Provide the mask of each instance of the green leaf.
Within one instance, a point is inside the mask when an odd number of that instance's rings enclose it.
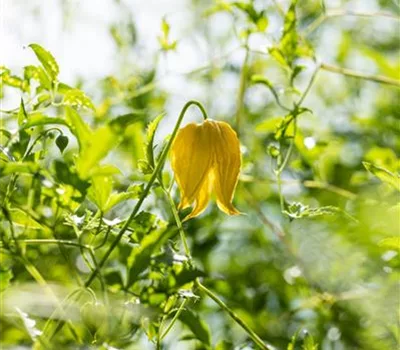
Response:
[[[60,83],[57,91],[63,95],[63,99],[61,103],[64,105],[70,106],[78,108],[87,108],[95,111],[95,107],[93,103],[89,97],[82,91],[76,88],[73,88],[65,84]]]
[[[16,76],[14,76],[7,74],[3,74],[2,76],[1,74],[0,81],[1,85],[6,85],[20,89],[24,91],[27,91],[27,88],[24,83],[24,80]]]
[[[187,309],[183,309],[179,317],[180,321],[186,325],[191,331],[195,337],[205,345],[210,346],[211,344],[211,338],[209,328],[205,322],[197,315]]]
[[[9,212],[10,216],[13,223],[15,225],[21,226],[25,228],[36,229],[44,229],[44,227],[38,222],[29,216],[26,212],[21,210],[17,208],[13,208],[9,210]]]
[[[41,63],[52,81],[56,80],[59,73],[59,68],[57,63],[55,59],[51,53],[40,46],[41,45],[35,44],[28,45],[34,52],[38,59]]]
[[[139,241],[143,238],[142,237],[148,234],[157,227],[157,216],[151,213],[142,211],[135,217],[132,221],[129,226],[133,231],[133,233],[130,237],[135,241]],[[134,236],[137,238],[133,239],[133,237]]]
[[[128,188],[126,192],[117,193],[113,193],[110,197],[108,201],[106,206],[104,208],[104,212],[107,212],[115,206],[120,203],[124,201],[134,199],[138,199],[141,195],[143,192],[143,188],[144,188],[143,184],[139,185],[133,185]]]
[[[144,237],[140,243],[139,247],[133,249],[128,259],[128,266],[129,270],[128,275],[127,287],[129,287],[136,282],[140,274],[146,269],[150,266],[151,256],[162,246],[169,236],[173,231],[166,229],[156,229],[149,234]]]
[[[162,35],[158,37],[158,40],[162,49],[162,50],[166,51],[175,49],[177,45],[177,40],[171,41],[169,37],[170,30],[170,26],[166,19],[164,18],[163,18],[161,23],[161,27]]]
[[[76,189],[84,196],[85,196],[88,189],[90,185],[88,182],[81,179],[79,177],[75,172],[73,172],[67,164],[59,160],[55,160],[53,164],[58,182],[70,185]]]
[[[255,129],[257,132],[274,133],[282,121],[284,117],[280,116],[276,116],[278,117],[272,117],[268,118],[260,123],[256,125]]]
[[[109,121],[108,124],[112,130],[116,133],[122,134],[128,126],[139,121],[143,120],[144,116],[145,115],[141,114],[130,113],[128,114],[122,115],[115,118]]]
[[[338,208],[333,206],[327,206],[315,208],[311,208],[301,203],[296,202],[289,205],[287,210],[284,210],[284,213],[288,215],[290,218],[295,219],[307,217],[314,217],[324,215],[333,215],[337,214],[342,211]]]
[[[18,149],[22,157],[25,153],[28,147],[30,140],[30,136],[25,130],[21,129],[19,129],[19,145]],[[20,126],[24,124],[28,118],[25,108],[24,103],[22,97],[20,103],[20,108],[18,114],[18,125]]]
[[[70,107],[66,107],[66,120],[72,133],[76,136],[78,142],[81,149],[85,147],[85,145],[89,143],[92,137],[92,132],[88,125],[86,124],[76,110]]]
[[[28,118],[24,104],[22,97],[20,101],[20,106],[18,114],[18,125],[20,126],[24,124]]]
[[[179,289],[185,285],[186,284],[193,282],[199,277],[205,277],[206,275],[203,271],[196,268],[189,268],[191,269],[184,268],[175,275],[175,284],[173,285],[173,289],[174,291]]]
[[[141,173],[145,174],[143,175],[148,175],[153,173],[154,168],[145,160],[143,159],[139,159],[138,162],[138,167]]]
[[[372,174],[379,178],[381,181],[391,186],[397,190],[400,191],[400,176],[396,174],[394,174],[387,170],[381,167],[379,167],[367,162],[363,162],[364,167]]]
[[[379,246],[388,249],[392,249],[398,251],[400,250],[400,237],[396,236],[392,237],[389,237],[384,239],[379,242]]]
[[[310,335],[312,334],[307,333],[307,334],[303,342],[302,349],[303,350],[318,350],[318,345],[319,344],[315,343],[314,338]]]
[[[280,43],[279,47],[289,66],[292,66],[293,62],[296,57],[296,53],[298,42],[298,36],[296,26],[297,19],[296,14],[296,10],[297,0],[292,0],[288,11],[285,16],[284,25],[284,29],[282,37]]]
[[[12,270],[0,270],[0,293],[2,292],[9,287],[11,279],[13,278],[13,275]]]
[[[37,126],[49,125],[52,124],[69,126],[65,120],[61,118],[56,117],[52,117],[46,116],[40,113],[29,114],[29,119],[22,125],[20,129],[26,129]]]
[[[92,177],[92,184],[89,190],[88,194],[90,198],[98,207],[103,213],[107,211],[107,204],[109,201],[113,186],[112,176],[105,176],[97,175]]]
[[[147,136],[146,149],[146,159],[150,165],[154,168],[155,167],[154,154],[154,139],[155,133],[160,122],[164,116],[164,112],[163,114],[158,115],[153,121],[149,123],[146,136]]]
[[[76,167],[79,174],[82,179],[86,179],[90,177],[94,168],[98,165],[101,160],[108,154],[108,152],[120,142],[120,138],[114,133],[108,125],[101,127],[94,132],[84,146],[81,148],[79,156],[76,162]]]
[[[56,141],[55,142],[61,153],[63,153],[63,152],[67,146],[69,142],[69,141],[68,137],[63,135],[59,135],[56,139]]]
[[[215,347],[215,350],[230,350],[234,348],[232,342],[226,340],[222,340],[218,342]]]
[[[140,170],[143,174],[151,174],[155,168],[154,145],[154,141],[155,133],[160,122],[165,114],[163,113],[156,117],[153,121],[148,124],[146,135],[146,143],[144,148],[145,158],[138,161],[138,166]]]
[[[34,174],[38,172],[40,168],[39,164],[38,164],[34,162],[9,162],[2,167],[2,173],[3,175],[7,175],[17,173],[19,173]]]
[[[288,10],[285,16],[283,33],[278,45],[270,48],[269,51],[270,55],[276,59],[280,64],[287,67],[291,70],[296,70],[295,61],[300,57],[312,56],[313,54],[311,47],[300,36],[297,31],[297,21],[296,10],[297,0],[292,0]],[[293,83],[294,77],[292,72],[291,83]],[[299,73],[298,69],[295,75]]]

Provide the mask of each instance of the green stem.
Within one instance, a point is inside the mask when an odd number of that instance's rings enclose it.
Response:
[[[189,247],[183,227],[182,222],[180,219],[177,208],[176,207],[170,192],[164,189],[164,191],[167,197],[177,226],[179,231],[181,240],[183,244],[186,256],[188,259],[190,265],[192,265],[192,260],[191,253]]]
[[[179,317],[187,301],[185,298],[181,304],[179,308],[171,321],[168,326],[162,334],[159,339],[159,341],[162,341],[172,328],[174,324]]]
[[[236,131],[239,135],[241,128],[243,111],[244,109],[244,99],[246,90],[246,86],[248,71],[248,63],[250,54],[250,50],[249,49],[246,41],[245,47],[246,51],[241,72],[240,79],[238,95],[237,100],[236,124]]]
[[[319,64],[314,71],[306,88],[300,98],[295,104],[294,109],[294,116],[293,120],[294,126],[293,136],[290,142],[289,148],[282,162],[280,162],[282,158],[279,158],[278,169],[275,171],[277,179],[278,188],[279,196],[281,211],[285,210],[284,209],[284,200],[282,192],[282,184],[281,175],[289,160],[292,153],[294,147],[296,134],[297,130],[297,117],[296,112],[304,101],[315,81],[317,74],[320,69]]]
[[[208,118],[207,114],[203,106],[197,101],[191,100],[185,104],[179,116],[176,124],[169,141],[162,153],[155,169],[140,198],[133,209],[128,219],[127,219],[114,240],[100,262],[99,263],[96,268],[91,274],[85,284],[85,287],[89,287],[101,269],[104,265],[110,255],[119,243],[130,224],[139,211],[142,204],[145,199],[149,193],[152,186],[159,174],[163,167],[170,149],[178,131],[188,108],[192,105],[196,105],[201,111],[205,120]]]
[[[313,32],[324,22],[328,19],[338,17],[342,17],[346,16],[370,18],[383,17],[394,20],[400,20],[399,16],[386,12],[377,12],[373,13],[359,12],[349,11],[338,9],[336,10],[330,10],[326,13],[322,14],[313,21],[305,30],[303,34],[306,36],[310,35]]]
[[[220,306],[238,325],[242,327],[258,347],[263,350],[271,350],[272,348],[264,343],[263,341],[250,327],[225,304],[222,300],[206,287],[197,279],[196,282],[197,287],[202,291]]]
[[[66,240],[48,239],[19,239],[16,241],[26,244],[30,245],[31,244],[60,244],[78,247],[86,249],[91,249],[91,247],[86,245],[84,245],[71,241]]]

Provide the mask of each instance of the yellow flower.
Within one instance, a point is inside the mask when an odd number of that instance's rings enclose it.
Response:
[[[184,209],[194,204],[194,208],[185,220],[198,216],[206,209],[212,192],[215,192],[218,208],[229,215],[236,215],[241,213],[232,205],[233,196],[238,180],[241,162],[239,141],[235,132],[228,123],[210,120],[206,120],[200,124],[191,123],[179,130],[172,146],[171,153],[172,160],[171,164],[181,193],[181,201],[178,209]]]

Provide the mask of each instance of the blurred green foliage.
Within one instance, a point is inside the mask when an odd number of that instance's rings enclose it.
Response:
[[[225,42],[233,40],[244,55],[242,65],[226,56],[185,75],[189,82],[204,84],[206,93],[197,97],[212,118],[225,120],[237,129],[243,148],[242,171],[234,202],[245,215],[228,218],[213,205],[203,215],[179,225],[184,214],[175,212],[179,195],[163,153],[168,152],[169,132],[180,111],[166,112],[173,93],[160,83],[159,58],[179,50],[182,39],[176,40],[167,17],[162,20],[158,54],[152,67],[132,73],[105,77],[88,92],[60,82],[58,60],[39,44],[28,45],[37,58],[18,74],[3,66],[0,71],[2,100],[16,91],[22,100],[13,110],[1,110],[0,147],[0,301],[0,348],[69,349],[258,349],[346,349],[391,350],[399,346],[400,192],[400,110],[399,10],[394,1],[380,1],[376,12],[359,12],[342,8],[331,9],[322,1],[192,1],[198,31],[207,38],[210,47],[226,48]],[[133,18],[111,26],[110,33],[121,56],[137,44],[138,33]],[[217,16],[231,19],[234,28],[224,36],[213,36],[209,24]],[[370,35],[382,18],[393,26],[385,35]],[[253,38],[266,38],[271,44],[260,51],[252,47]],[[234,91],[219,88],[228,75],[238,85]],[[331,49],[324,30],[336,32],[336,51]],[[268,31],[272,22],[279,22],[283,29],[277,35]],[[183,248],[182,234],[186,236],[193,262]],[[228,105],[230,113],[220,111],[221,101]],[[354,58],[363,67],[354,69]]]

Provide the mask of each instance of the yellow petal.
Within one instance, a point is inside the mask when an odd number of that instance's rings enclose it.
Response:
[[[230,215],[236,215],[240,213],[232,204],[234,193],[238,180],[241,165],[240,144],[235,131],[226,122],[214,122],[215,131],[214,152],[214,156],[215,158],[213,167],[215,175],[214,186],[217,198],[217,205],[221,210]]]
[[[211,169],[212,161],[212,152],[210,135],[206,132],[202,125],[188,124],[187,126],[179,130],[171,149],[171,164],[178,185],[181,193],[181,202],[178,209],[186,208],[198,198],[199,192]]]
[[[189,220],[189,219],[197,216],[201,214],[206,208],[210,199],[211,187],[211,180],[212,172],[209,172],[208,176],[206,178],[196,196],[195,201],[195,206],[191,213],[187,216],[185,218],[183,221]]]

